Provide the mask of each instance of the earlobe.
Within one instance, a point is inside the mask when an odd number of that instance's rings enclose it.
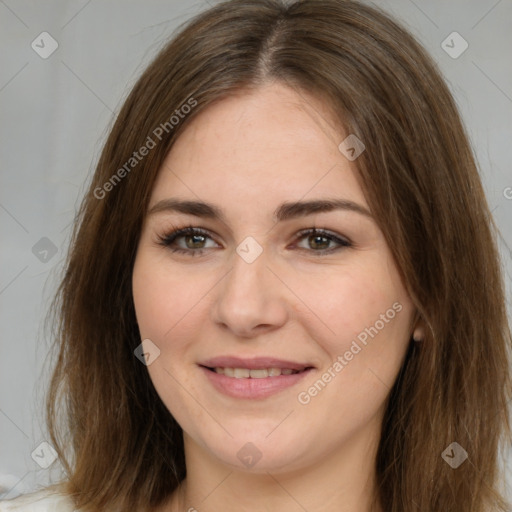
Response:
[[[415,342],[420,342],[424,340],[425,336],[425,331],[423,326],[420,322],[414,330],[413,333],[412,337]]]

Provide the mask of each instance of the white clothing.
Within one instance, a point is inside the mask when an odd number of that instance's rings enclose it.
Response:
[[[12,499],[0,501],[0,512],[77,512],[70,497],[46,489],[42,489],[31,493],[22,495]]]

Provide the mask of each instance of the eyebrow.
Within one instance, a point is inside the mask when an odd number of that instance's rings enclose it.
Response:
[[[324,199],[317,200],[290,202],[283,203],[275,210],[273,218],[277,221],[284,221],[317,213],[321,213],[339,210],[352,211],[372,219],[373,217],[369,210],[359,204],[349,200],[343,199]],[[198,201],[182,200],[174,198],[168,198],[158,202],[148,211],[148,215],[152,215],[163,212],[176,212],[220,221],[226,223],[225,215],[221,209],[212,204]]]

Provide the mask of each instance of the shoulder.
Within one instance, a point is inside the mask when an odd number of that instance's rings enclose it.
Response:
[[[25,494],[9,500],[0,500],[0,512],[77,512],[74,507],[72,500],[67,496],[51,490],[46,489],[42,489],[29,494]]]

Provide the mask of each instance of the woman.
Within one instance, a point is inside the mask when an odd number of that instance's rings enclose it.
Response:
[[[164,48],[138,81],[125,103],[107,141],[79,215],[56,307],[60,320],[59,354],[47,403],[51,438],[68,475],[51,489],[0,504],[0,510],[30,510],[37,499],[41,510],[128,511],[305,510],[312,511],[504,511],[508,507],[499,493],[498,449],[510,436],[506,404],[511,397],[510,338],[493,224],[470,147],[455,104],[435,65],[415,40],[384,13],[353,1],[325,0],[286,4],[271,0],[238,0],[221,3],[195,18]],[[57,420],[63,404],[69,421],[60,428]]]

